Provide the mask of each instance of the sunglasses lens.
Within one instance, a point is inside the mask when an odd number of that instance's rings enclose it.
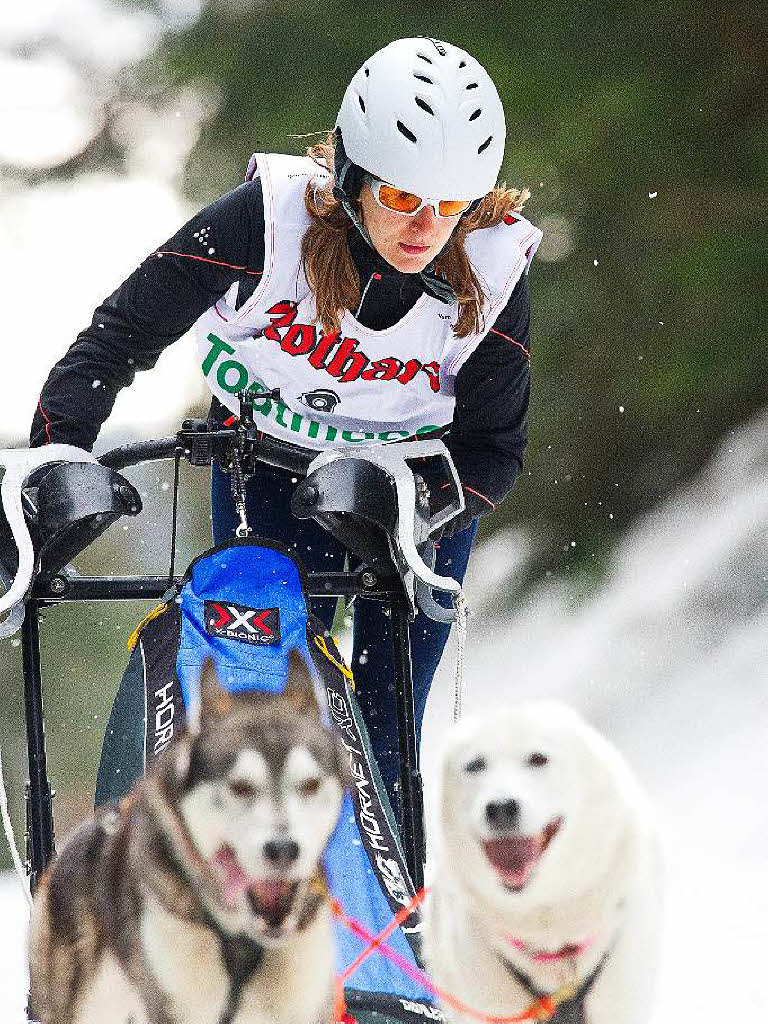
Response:
[[[406,213],[412,213],[417,210],[421,203],[421,198],[390,185],[384,184],[380,186],[378,196],[381,203],[387,208],[397,212]]]
[[[457,216],[467,210],[470,205],[470,201],[446,200],[439,201],[439,211],[441,216],[446,217],[450,217]]]

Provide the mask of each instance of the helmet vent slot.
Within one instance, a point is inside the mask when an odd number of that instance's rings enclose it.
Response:
[[[408,139],[412,142],[416,144],[417,139],[415,135],[399,120],[396,123],[399,131]]]
[[[493,136],[490,136],[479,146],[477,151],[479,155],[481,153],[486,149],[487,149],[491,142],[492,142]]]
[[[424,100],[417,96],[415,97],[415,101],[418,106],[429,114],[434,116],[434,111]]]
[[[366,110],[364,101],[363,101],[362,97],[358,94],[358,100],[361,110],[365,113]]]
[[[419,74],[414,72],[414,77],[419,80],[426,83],[431,85],[433,84],[433,80],[425,75]]]
[[[430,58],[423,54],[419,53],[416,55],[421,59],[429,64],[433,64],[433,62]]]
[[[365,76],[369,78],[370,72],[369,70],[366,66],[364,69]]]
[[[474,82],[475,83],[471,83],[466,86],[466,90],[472,90],[478,88],[478,83]]]
[[[469,121],[474,121],[482,113],[481,108],[477,108],[471,115],[470,114]]]

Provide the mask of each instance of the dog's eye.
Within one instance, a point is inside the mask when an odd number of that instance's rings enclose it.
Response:
[[[301,782],[298,788],[301,796],[313,796],[319,791],[320,785],[320,780],[316,777],[311,777]]]
[[[229,783],[229,787],[232,794],[239,798],[253,798],[257,792],[254,786],[245,781],[239,780],[234,780]]]
[[[548,756],[540,752],[532,752],[526,760],[526,765],[533,767],[541,767],[547,764],[549,760]]]
[[[485,770],[487,766],[487,762],[485,758],[481,756],[479,756],[469,761],[465,766],[465,771],[469,773],[476,773]]]

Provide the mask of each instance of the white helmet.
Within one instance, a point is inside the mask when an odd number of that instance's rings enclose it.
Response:
[[[335,127],[340,130],[347,159],[389,183],[421,196],[457,199],[479,199],[495,186],[504,154],[505,124],[503,108],[493,81],[481,65],[465,51],[434,39],[423,37],[396,40],[374,54],[352,78],[343,99]]]

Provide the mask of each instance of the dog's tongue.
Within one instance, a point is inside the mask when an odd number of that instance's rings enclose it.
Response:
[[[282,920],[291,901],[295,887],[295,883],[281,880],[261,880],[253,883],[249,886],[249,894],[252,901],[257,905],[259,913],[271,924],[277,924]]]
[[[231,909],[235,907],[242,892],[248,889],[253,882],[242,869],[233,851],[226,847],[222,847],[212,859],[220,875],[224,900]]]
[[[508,836],[503,838],[485,841],[484,847],[487,858],[508,883],[516,887],[524,885],[542,852],[542,844],[539,838],[527,836]]]
[[[223,846],[212,859],[219,875],[224,900],[229,908],[234,909],[237,905],[242,893],[246,891],[253,910],[261,916],[272,926],[278,926],[286,915],[291,905],[297,883],[281,879],[255,879],[244,872],[232,850]]]

